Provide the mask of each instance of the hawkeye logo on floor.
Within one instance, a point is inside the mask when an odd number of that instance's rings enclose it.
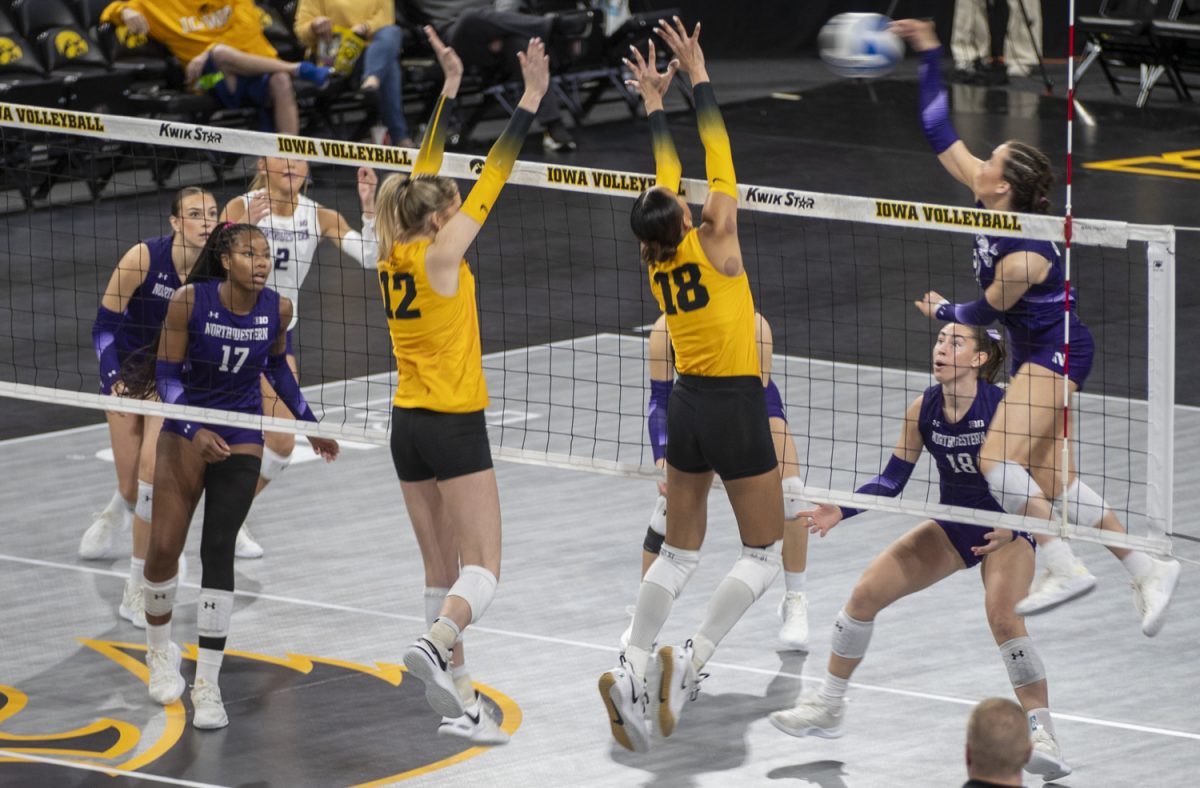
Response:
[[[65,731],[15,734],[0,729],[0,749],[15,756],[0,758],[0,784],[64,784],[78,779],[76,770],[22,760],[20,754],[105,766],[152,775],[179,776],[206,783],[227,783],[229,774],[238,774],[242,784],[380,783],[397,781],[438,770],[487,751],[465,739],[437,735],[440,718],[427,707],[421,682],[409,682],[404,667],[380,662],[373,666],[293,654],[280,657],[227,650],[220,681],[232,721],[228,730],[245,743],[234,748],[222,733],[196,730],[189,724],[191,711],[182,699],[163,707],[148,698],[145,645],[82,639],[83,648],[50,671],[28,678],[21,689],[0,685],[0,726],[12,730],[11,721],[27,708],[42,719],[70,676],[99,677],[104,690],[96,703],[58,704],[52,720],[79,713],[78,726]],[[508,696],[476,683],[482,702],[510,736],[521,723],[521,711]],[[195,646],[184,646],[184,674],[190,678],[197,653]],[[331,764],[355,764],[355,770],[339,772]],[[104,711],[93,715],[85,710],[98,707]],[[262,757],[286,752],[286,758]],[[58,768],[58,778],[46,773]]]
[[[1085,163],[1082,167],[1089,169],[1167,177],[1200,180],[1200,150],[1185,150],[1145,156],[1097,162]]]

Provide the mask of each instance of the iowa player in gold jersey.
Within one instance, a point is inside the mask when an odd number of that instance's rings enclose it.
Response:
[[[439,175],[444,143],[443,120],[451,110],[463,71],[459,57],[426,27],[445,74],[445,85],[428,126],[411,177],[393,175],[381,185],[377,198],[377,231],[380,243],[379,276],[398,372],[392,420],[391,448],[404,499],[424,561],[426,615],[431,628],[406,651],[403,659],[411,674],[424,682],[429,705],[444,717],[439,732],[466,738],[479,744],[502,744],[508,739],[483,708],[462,663],[461,632],[482,616],[493,598],[500,573],[501,515],[484,414],[489,398],[483,374],[474,277],[463,256],[479,232],[510,172],[549,82],[549,65],[542,40],[534,38],[519,58],[526,89],[509,124],[488,155],[477,183],[463,201],[454,180]]]
[[[634,751],[648,750],[647,705],[659,734],[672,735],[686,701],[697,694],[702,669],[720,641],[773,581],[781,566],[777,545],[783,533],[784,503],[764,394],[756,335],[755,310],[738,242],[736,181],[728,138],[707,74],[697,24],[690,35],[676,17],[668,24],[660,20],[656,31],[676,55],[664,73],[657,70],[653,43],[645,60],[635,49],[626,63],[643,98],[651,126],[657,170],[656,185],[638,197],[630,219],[655,298],[666,317],[679,377],[671,393],[667,419],[667,517],[665,541],[641,583],[630,640],[619,666],[601,675],[599,685],[616,742]],[[697,566],[706,529],[707,499],[714,473],[721,476],[736,517],[743,546],[741,555],[714,593],[698,631],[684,646],[667,646],[651,656],[651,647],[673,604]],[[705,148],[709,193],[696,228],[688,206],[679,196],[680,168],[661,103],[678,67],[687,72],[693,85],[700,136]]]

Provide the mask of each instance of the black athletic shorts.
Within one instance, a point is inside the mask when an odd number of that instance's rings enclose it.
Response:
[[[752,376],[716,377],[680,375],[669,399],[666,459],[671,466],[684,472],[697,473],[713,470],[725,481],[755,476],[775,469],[777,465],[761,378]]]
[[[443,413],[425,409],[393,407],[390,446],[393,460],[399,479],[406,482],[416,482],[430,479],[445,480],[493,468],[493,463],[483,410],[466,413]]]

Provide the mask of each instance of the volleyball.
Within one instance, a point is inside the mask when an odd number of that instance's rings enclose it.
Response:
[[[892,72],[903,58],[904,45],[901,39],[889,30],[890,20],[887,16],[871,13],[844,13],[832,17],[823,27],[819,35],[819,53],[828,68],[840,76],[855,78],[876,78]]]

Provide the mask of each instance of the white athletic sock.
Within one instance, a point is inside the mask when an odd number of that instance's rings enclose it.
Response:
[[[134,501],[128,501],[124,499],[118,488],[115,492],[106,509],[113,512],[122,512],[124,511],[133,512],[136,502],[136,497]]]
[[[646,668],[650,659],[650,655],[648,650],[636,646],[631,643],[625,650],[624,655],[626,662],[637,678],[644,681],[646,673]]]
[[[697,657],[700,667],[706,662],[715,648],[715,644],[719,644],[743,615],[756,600],[754,592],[741,580],[726,576],[718,586],[707,606],[705,618],[693,640],[693,644],[697,647]],[[701,656],[699,645],[703,642],[712,645],[708,653]]]
[[[216,685],[223,660],[224,652],[219,650],[209,649],[201,647],[198,651],[196,674],[196,681],[204,680],[211,684]]]
[[[161,625],[147,624],[146,631],[147,647],[153,649],[164,650],[168,648],[171,638],[171,622],[170,621]]]
[[[693,666],[698,674],[699,673],[715,651],[716,644],[703,635],[698,633],[692,638],[693,652]]]
[[[1153,561],[1146,553],[1132,549],[1124,558],[1120,559],[1122,564],[1133,578],[1143,577],[1149,574],[1153,569]]]
[[[674,598],[669,591],[655,583],[643,581],[639,589],[631,633],[630,644],[648,652],[652,647],[656,637],[667,619],[673,606]]]
[[[828,705],[838,708],[844,703],[844,697],[848,687],[849,679],[845,679],[838,677],[827,671],[823,682],[819,690],[819,697]]]
[[[442,659],[448,659],[453,650],[453,646],[458,639],[461,631],[457,624],[452,620],[446,617],[439,617],[433,624],[428,633],[427,638],[437,646],[441,652]]]
[[[475,698],[475,690],[465,664],[452,667],[451,674],[460,697],[465,704],[470,704]]]
[[[794,572],[784,571],[785,581],[785,587],[787,592],[795,593],[804,592],[806,585],[806,571]]]
[[[1055,538],[1039,546],[1045,566],[1056,574],[1070,574],[1079,562],[1068,544],[1061,539]]]
[[[129,582],[140,584],[144,584],[144,570],[145,560],[131,557],[130,562]]]
[[[1031,709],[1027,714],[1031,724],[1031,730],[1035,728],[1043,728],[1051,737],[1055,736],[1054,726],[1050,711],[1048,708]]]

